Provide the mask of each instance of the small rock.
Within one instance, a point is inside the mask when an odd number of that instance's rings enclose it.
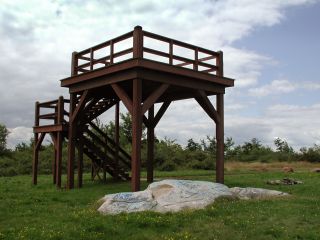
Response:
[[[282,171],[286,173],[293,173],[294,171],[295,170],[291,167],[286,166],[282,168]]]
[[[272,185],[278,185],[282,184],[281,180],[269,180],[268,179],[267,184]]]
[[[284,178],[281,180],[269,180],[268,179],[267,184],[272,185],[289,185],[302,184],[303,182],[299,180],[291,179],[293,178]]]
[[[274,190],[271,190],[259,188],[255,188],[247,187],[248,188],[232,187],[234,188],[230,188],[230,190],[237,198],[246,200],[251,199],[263,199],[273,197],[277,197],[288,196],[289,194],[282,192]]]

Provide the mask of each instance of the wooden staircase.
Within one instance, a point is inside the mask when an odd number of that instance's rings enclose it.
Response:
[[[121,180],[130,180],[129,172],[131,167],[131,157],[126,151],[116,144],[114,140],[108,136],[92,121],[119,102],[119,99],[115,98],[112,99],[104,97],[90,99],[85,106],[85,114],[77,121],[77,125],[82,131],[74,140],[77,146],[81,147],[83,153],[88,156],[92,164],[92,181],[97,177],[101,180],[106,180],[106,173],[109,173],[113,178]],[[54,144],[55,154],[55,158],[52,164],[53,178],[53,182],[59,187],[61,187],[62,141],[69,141],[69,114],[65,109],[65,103],[70,103],[70,100],[59,97],[60,99],[42,103],[36,102],[35,124],[34,128],[35,138],[34,159],[33,166],[33,183],[36,184],[37,178],[38,153],[42,142],[46,134],[50,135]],[[78,97],[76,105],[81,103]],[[46,120],[47,125],[39,121]],[[103,172],[103,178],[98,174]],[[45,114],[40,113],[45,112]]]
[[[101,180],[106,180],[105,179],[105,173],[104,175],[104,179],[102,179],[99,173],[100,171],[107,172],[114,178],[124,180],[130,180],[128,171],[130,170],[131,164],[131,158],[129,154],[127,154],[125,150],[120,147],[117,148],[116,143],[102,131],[93,123],[88,124],[92,127],[90,128],[85,128],[85,133],[83,137],[83,152],[91,159],[92,163],[92,181],[97,176]]]

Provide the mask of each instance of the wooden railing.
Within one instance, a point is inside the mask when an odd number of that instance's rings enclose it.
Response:
[[[220,51],[217,52],[193,45],[169,38],[149,32],[143,31],[141,27],[137,25],[134,30],[125,34],[87,49],[80,52],[74,52],[72,55],[72,76],[89,72],[101,68],[107,67],[113,64],[126,60],[134,58],[143,58],[163,62],[170,65],[192,69],[196,71],[212,74],[219,76],[223,76],[223,53]],[[151,48],[145,43],[150,43],[154,45],[162,45],[162,48],[152,46]]]
[[[43,102],[42,103],[36,102],[35,107],[35,127],[40,126],[40,120],[49,120],[54,121],[50,123],[56,125],[66,123],[65,116],[69,116],[68,112],[64,110],[64,104],[71,102],[67,99],[65,99],[61,96],[60,95],[59,99],[51,101]],[[50,110],[45,113],[41,113],[41,110],[48,109]],[[49,124],[44,124],[47,125]]]

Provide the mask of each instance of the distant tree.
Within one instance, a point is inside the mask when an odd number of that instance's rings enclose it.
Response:
[[[125,114],[121,113],[120,116],[121,121],[120,125],[120,129],[126,138],[129,143],[133,142],[132,141],[132,119],[130,114],[128,113]],[[145,132],[146,128],[143,124],[142,129],[142,139],[144,139],[146,138],[146,134]]]
[[[204,151],[214,153],[215,155],[216,149],[216,139],[217,138],[208,136],[206,137],[207,139],[205,140],[201,140],[201,144],[204,150]]]
[[[187,140],[189,141],[188,142],[186,148],[187,149],[191,151],[203,150],[202,149],[202,148],[200,144],[196,142],[191,138]]]
[[[320,145],[314,144],[314,146],[308,148],[304,147],[300,149],[301,154],[300,156],[300,160],[304,161],[315,162],[320,162]]]
[[[19,143],[18,143],[15,148],[15,151],[21,151],[19,152],[24,151],[30,148],[30,147],[27,143],[23,142]]]
[[[285,140],[278,138],[277,137],[274,141],[274,143],[278,152],[283,153],[294,153],[294,151],[292,147],[288,145],[288,144]]]
[[[249,153],[254,150],[258,150],[261,149],[262,145],[260,141],[256,138],[252,138],[250,142],[245,142],[242,146],[242,148],[243,152],[248,154]]]
[[[1,154],[5,153],[6,149],[7,139],[9,132],[5,125],[1,124],[0,125],[0,154]]]

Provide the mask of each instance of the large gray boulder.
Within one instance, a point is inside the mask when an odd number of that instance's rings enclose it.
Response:
[[[174,212],[179,211],[183,209],[198,209],[203,208],[212,203],[219,197],[233,197],[233,196],[228,187],[222,184],[204,181],[178,180],[162,180],[164,181],[157,182],[150,184],[146,191],[150,191],[152,195],[157,203],[154,210],[158,212]]]
[[[101,199],[103,203],[98,210],[100,212],[104,214],[117,214],[123,212],[129,213],[132,212],[148,211],[163,212],[176,212],[185,209],[198,209],[203,208],[211,204],[218,198],[223,197],[228,198],[251,199],[258,199],[272,197],[286,196],[288,194],[277,191],[257,188],[229,188],[222,184],[204,181],[178,180],[164,180],[150,184],[146,190],[137,192],[130,192],[110,194]]]
[[[104,214],[117,214],[121,212],[130,212],[145,211],[149,210],[159,212],[175,212],[184,209],[197,209],[202,208],[214,202],[218,197],[233,197],[233,196],[228,187],[222,184],[202,181],[180,180],[164,180],[150,184],[146,190],[132,193],[120,193],[107,195],[101,199],[103,202],[98,211]]]

